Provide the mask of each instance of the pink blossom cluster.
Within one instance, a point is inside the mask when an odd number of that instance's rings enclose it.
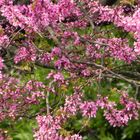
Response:
[[[134,46],[130,45],[128,39],[116,38],[115,37],[111,38],[99,38],[94,41],[93,40],[90,36],[86,36],[81,39],[77,33],[69,32],[64,32],[62,40],[63,46],[63,48],[65,51],[70,49],[71,48],[71,44],[69,47],[69,43],[70,45],[72,40],[73,44],[73,45],[75,48],[72,49],[70,53],[73,55],[69,57],[69,58],[73,60],[79,60],[80,58],[80,56],[75,55],[74,50],[76,47],[78,45],[84,50],[85,48],[85,52],[81,52],[85,54],[84,58],[87,59],[92,59],[97,60],[103,57],[106,58],[112,58],[112,57],[118,60],[124,61],[125,62],[130,63],[138,58],[139,54],[140,42],[134,42]],[[90,44],[85,45],[86,40]],[[71,63],[70,67],[72,68],[73,66]],[[57,61],[59,62],[61,58]],[[84,38],[84,42],[83,40]]]
[[[104,109],[104,113],[105,117],[109,122],[112,126],[120,126],[127,125],[128,121],[132,119],[138,119],[138,111],[140,108],[140,104],[134,99],[129,97],[127,93],[125,93],[121,92],[120,99],[120,104],[121,104],[125,107],[122,109],[121,110],[117,109],[117,105],[115,102],[109,101],[108,97],[102,97],[93,102],[94,101],[82,101],[81,95],[75,93],[75,94],[71,96],[66,98],[65,102],[64,107],[65,112],[67,112],[67,114],[75,115],[79,109],[83,116],[91,118],[94,117],[96,117],[96,113],[98,109],[99,108]],[[122,120],[123,118],[123,122]]]
[[[90,56],[98,57],[99,58],[103,56],[101,55],[104,55],[104,57],[113,57],[119,59],[117,60],[122,60],[129,63],[135,60],[137,55],[136,56],[136,51],[135,53],[134,48],[130,47],[128,44],[128,40],[119,38],[113,38],[109,39],[99,39],[96,41],[104,44],[108,44],[104,47],[103,54],[101,52],[100,50],[102,49],[101,45],[97,44],[96,46],[95,44],[95,48],[97,48],[96,52],[93,52],[93,49],[91,48],[90,52],[87,52],[91,54]]]
[[[9,5],[5,5],[1,7],[1,9],[2,15],[6,17],[13,26],[19,26],[22,28],[30,28],[36,31],[40,31],[50,25],[54,25],[58,22],[64,20],[64,18],[72,15],[76,15],[76,16],[80,15],[79,11],[74,2],[69,0],[59,0],[57,4],[52,3],[50,0],[44,0],[43,2],[40,0],[36,0],[31,3],[31,4],[27,6],[23,5],[22,6],[16,5],[13,6]]]
[[[56,118],[50,115],[46,116],[39,116],[36,118],[39,126],[39,130],[34,134],[35,140],[50,140],[54,139],[55,140],[82,140],[82,137],[77,134],[76,134],[69,136],[65,137],[59,134],[58,131],[59,130],[61,129],[60,122],[60,121],[59,117],[56,117]]]
[[[139,26],[140,28],[139,17],[140,9],[137,7],[135,7],[135,9],[131,15],[130,17],[130,15],[126,15],[125,16],[123,7],[119,7],[111,8],[107,6],[106,7],[100,6],[101,7],[97,6],[96,8],[98,7],[99,9],[100,17],[99,15],[101,23],[102,21],[106,21],[114,23],[117,27],[121,27],[124,30],[128,32],[131,32],[136,41],[134,43],[134,51],[132,51],[136,53],[132,54],[131,55],[131,48],[128,49],[128,46],[127,49],[125,48],[124,47],[125,51],[130,50],[130,52],[128,54],[132,56],[132,57],[136,56],[135,57],[139,55],[140,46],[139,45],[140,38],[139,33],[140,33]]]
[[[13,4],[13,0],[1,0],[0,3],[0,7],[4,5],[7,5],[10,4],[8,5]]]
[[[9,39],[7,35],[0,35],[0,47],[7,47],[5,46],[9,43]]]
[[[3,60],[0,56],[0,70],[4,67]]]
[[[43,83],[38,81],[32,80],[31,80],[27,82],[24,88],[25,91],[24,91],[27,95],[26,100],[25,98],[25,103],[26,101],[29,105],[30,102],[30,104],[34,103],[35,104],[39,104],[40,103],[40,99],[44,99],[45,97],[45,93],[47,88],[46,87]]]
[[[53,82],[64,83],[65,83],[65,81],[64,77],[62,73],[58,72],[56,73],[52,72],[48,74],[47,79],[49,79],[53,78]]]
[[[44,140],[47,138],[48,140],[54,138],[52,139],[61,140],[80,140],[83,138],[77,135],[72,136],[69,138],[64,138],[59,134],[59,130],[61,130],[61,126],[66,120],[72,116],[77,114],[77,112],[81,112],[82,116],[85,117],[91,118],[96,117],[96,113],[99,107],[100,108],[104,110],[104,115],[106,119],[113,127],[118,127],[122,126],[127,125],[128,121],[132,119],[138,119],[138,111],[140,108],[140,103],[139,103],[134,99],[129,97],[127,93],[123,92],[120,92],[120,103],[125,107],[122,109],[117,109],[117,107],[115,103],[111,101],[110,102],[108,97],[101,97],[95,101],[83,101],[83,95],[77,91],[75,91],[75,93],[73,95],[67,96],[65,100],[64,107],[60,107],[59,113],[60,111],[61,113],[62,114],[58,113],[59,114],[54,117],[50,116],[52,115],[43,116],[39,116],[36,118],[39,126],[38,130],[34,133],[36,134],[34,135],[37,140]]]
[[[118,127],[122,126],[127,125],[129,120],[136,119],[138,119],[139,114],[138,111],[140,108],[140,103],[138,102],[134,99],[129,97],[128,94],[127,94],[123,92],[119,93],[121,94],[120,100],[120,104],[123,105],[124,108],[120,110],[121,109],[117,109],[116,104],[113,102],[108,101],[108,100],[107,96],[106,98],[99,99],[97,102],[98,106],[105,109],[104,111],[104,115],[106,119],[110,124],[111,125],[114,127]]]
[[[8,43],[9,43],[9,37],[5,34],[3,29],[1,25],[0,26],[0,49],[5,48],[6,48]]]
[[[54,47],[49,54],[48,52],[46,53],[41,54],[41,56],[39,56],[39,60],[42,64],[46,64],[47,65],[51,63],[54,59],[54,58],[58,57],[60,60],[61,56],[61,52],[62,54],[61,49],[62,48],[56,47]]]
[[[76,111],[79,110],[79,106],[81,105],[82,99],[81,100],[82,94],[81,93],[77,93],[77,90],[73,95],[69,96],[66,97],[64,107],[64,112],[66,112],[68,116],[70,115],[74,115],[78,112]]]
[[[54,117],[50,115],[44,116],[39,116],[36,118],[39,126],[38,130],[35,132],[34,136],[36,140],[46,140],[46,139],[50,140],[54,139],[55,140],[82,140],[82,137],[77,134],[76,134],[69,136],[65,137],[58,133],[61,129],[61,125],[72,115],[76,114],[78,102],[79,104],[81,101],[80,97],[82,96],[79,94],[74,93],[74,95],[67,97],[66,98],[65,102],[64,107],[60,107],[60,110],[61,114],[59,115],[54,116]]]
[[[60,129],[59,122],[58,122],[50,115],[46,116],[39,116],[36,118],[39,126],[39,131],[38,129],[37,133],[35,133],[34,137],[36,137],[36,140],[41,140],[45,139],[43,140],[47,139],[50,140],[54,139],[55,140],[59,139],[59,134],[58,136],[57,130]]]
[[[35,61],[36,59],[36,50],[32,47],[20,47],[17,52],[14,58],[14,62],[16,63],[20,63],[19,62],[24,60],[25,61]]]
[[[82,69],[81,74],[86,77],[92,76],[91,75],[91,70],[87,68],[83,70]]]
[[[66,69],[70,68],[71,66],[71,64],[68,58],[64,56],[62,56],[62,57],[55,61],[54,66],[59,69],[65,68]]]
[[[24,117],[24,111],[26,111],[29,107],[29,105],[35,104],[39,104],[41,99],[42,99],[45,97],[45,93],[46,89],[45,85],[43,85],[43,83],[35,81],[30,81],[25,84],[27,85],[21,85],[19,80],[16,79],[12,77],[11,78],[3,75],[0,80],[0,121],[2,121],[6,118],[10,118],[14,119],[19,116],[19,117],[23,115]]]
[[[48,26],[52,26],[56,30],[58,30],[62,32],[60,24],[62,21],[63,25],[66,21],[66,26],[71,27],[70,21],[72,20],[72,23],[81,22],[80,17],[84,14],[82,9],[80,9],[78,5],[73,1],[67,0],[61,0],[56,3],[52,3],[52,2],[48,0],[43,1],[37,0],[39,1],[33,1],[30,5],[24,6],[26,5],[16,5],[12,6],[8,4],[4,4],[1,8],[2,15],[7,18],[10,23],[15,27],[19,26],[23,29],[31,29],[37,32],[44,30]],[[105,21],[111,22],[115,25],[122,28],[128,32],[133,32],[136,40],[134,43],[134,47],[129,46],[128,42],[121,43],[125,41],[119,38],[115,38],[109,39],[108,45],[105,56],[108,56],[109,52],[110,57],[114,57],[123,61],[130,62],[136,59],[139,54],[139,41],[138,37],[139,23],[138,21],[139,17],[139,8],[136,8],[133,15],[131,16],[124,15],[124,11],[122,7],[117,7],[113,8],[106,6],[102,6],[96,1],[83,1],[84,5],[82,6],[89,11],[89,17],[94,21],[98,23]],[[70,45],[70,42],[74,45],[81,45],[80,38],[78,32],[70,31],[64,31],[63,36],[61,40],[63,45]],[[101,57],[101,54],[98,52],[103,48],[101,44],[100,50],[97,42],[97,45],[89,45],[85,48],[87,48],[87,53],[95,59]],[[33,53],[33,56],[28,59],[35,60],[35,53],[31,52],[24,47],[16,53],[19,54],[19,58],[16,54],[15,61],[17,64],[21,59],[21,57],[28,57],[28,53]],[[53,56],[47,52],[41,57],[43,63],[48,63],[53,60],[52,58]],[[60,68],[62,64],[61,58],[55,63],[56,67]],[[88,25],[89,23],[87,19],[83,22],[87,22]],[[69,38],[74,38],[72,39],[69,43]],[[74,17],[76,19],[70,19]],[[23,54],[20,52],[24,52]]]
[[[65,31],[63,34],[62,39],[62,44],[64,44],[64,46],[68,45],[69,43],[69,39],[70,41],[73,40],[73,45],[79,45],[80,41],[80,38],[78,33],[76,32],[69,31]]]
[[[96,113],[98,108],[97,109],[96,103],[87,101],[83,102],[80,106],[80,109],[82,113],[82,116],[89,117],[89,118],[96,117]]]

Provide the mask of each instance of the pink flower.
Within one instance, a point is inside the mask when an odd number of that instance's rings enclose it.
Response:
[[[95,103],[93,102],[89,102],[85,101],[84,103],[81,103],[80,108],[81,111],[83,116],[91,118],[92,117],[96,117],[97,107]]]
[[[17,63],[18,63],[23,60],[30,61],[35,61],[36,59],[36,53],[34,49],[32,48],[21,47],[17,52],[14,58],[14,62]]]
[[[47,79],[52,78],[53,78],[53,81],[56,82],[64,83],[64,78],[63,74],[59,72],[55,73],[52,72],[48,74]]]
[[[3,61],[4,61],[0,56],[0,70],[3,69],[4,66]]]

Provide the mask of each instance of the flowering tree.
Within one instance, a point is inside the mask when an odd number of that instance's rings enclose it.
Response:
[[[139,113],[140,105],[138,101],[139,97],[140,75],[139,71],[140,41],[140,5],[139,1],[125,4],[122,3],[114,5],[106,4],[96,0],[60,0],[56,1],[46,0],[36,0],[26,1],[19,3],[12,0],[0,0],[0,71],[0,121],[3,122],[6,120],[17,121],[24,118],[28,119],[35,118],[39,127],[34,130],[34,139],[39,140],[82,140],[84,136],[82,130],[87,128],[88,124],[92,118],[96,119],[98,112],[102,112],[102,114],[111,126],[116,127],[126,126],[130,120],[139,118]],[[68,122],[71,119],[79,116],[87,121],[77,131],[73,131],[66,128]],[[2,128],[0,131],[0,140],[7,139],[8,136]],[[124,86],[119,86],[120,82]],[[39,73],[40,68],[43,72]],[[95,90],[88,90],[93,88]],[[132,89],[130,93],[130,88]]]

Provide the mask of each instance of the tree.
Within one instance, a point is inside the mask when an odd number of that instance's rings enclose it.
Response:
[[[1,19],[0,26],[0,67],[1,71],[0,78],[0,120],[2,125],[7,120],[12,128],[16,125],[12,121],[16,121],[36,118],[39,127],[34,131],[34,138],[37,140],[77,140],[93,138],[97,135],[92,136],[92,120],[99,117],[98,112],[108,121],[102,124],[109,124],[114,127],[123,127],[129,124],[129,120],[138,120],[140,107],[139,100],[140,73],[139,62],[140,48],[139,25],[140,27],[139,16],[140,12],[139,3],[119,4],[113,5],[106,1],[106,4],[100,1],[82,0],[60,0],[56,1],[44,0],[36,0],[19,3],[11,0],[0,0]],[[10,133],[10,130],[2,128],[0,139],[6,139]],[[74,130],[74,126],[69,124],[72,121],[79,125]],[[76,123],[80,121],[80,124]]]

